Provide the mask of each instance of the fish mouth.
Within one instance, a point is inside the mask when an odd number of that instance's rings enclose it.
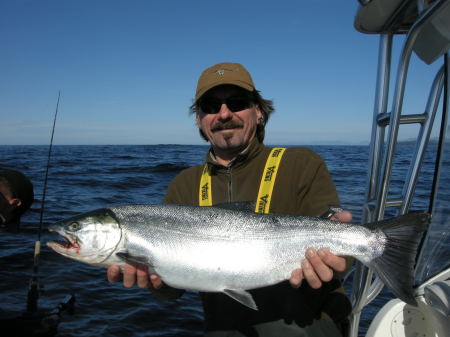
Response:
[[[60,232],[50,227],[49,226],[49,231],[57,235],[59,240],[55,241],[51,241],[47,242],[47,246],[55,250],[59,251],[78,250],[81,248],[76,238],[74,238],[70,236]]]

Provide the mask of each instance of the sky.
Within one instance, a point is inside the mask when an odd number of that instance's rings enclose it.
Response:
[[[0,145],[49,144],[58,93],[61,97],[53,144],[206,144],[199,136],[194,117],[187,112],[194,95],[198,77],[205,68],[220,62],[239,62],[248,69],[263,97],[274,100],[276,110],[266,128],[266,143],[279,145],[304,144],[369,144],[374,102],[379,36],[359,33],[353,25],[359,1],[251,0],[214,1],[210,0],[129,0],[125,1],[107,0],[1,0],[0,8]],[[428,67],[414,56],[411,65],[417,72],[408,78],[405,107],[409,113],[422,113],[436,66]],[[417,129],[409,128],[400,137],[411,138]],[[394,48],[394,61],[399,50]]]

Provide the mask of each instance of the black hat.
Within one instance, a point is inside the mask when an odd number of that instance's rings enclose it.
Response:
[[[2,170],[0,173],[0,177],[4,177],[7,181],[10,189],[14,197],[21,200],[21,205],[17,208],[17,212],[20,214],[24,213],[31,205],[33,203],[34,199],[33,185],[29,179],[25,175],[18,171],[14,170]]]

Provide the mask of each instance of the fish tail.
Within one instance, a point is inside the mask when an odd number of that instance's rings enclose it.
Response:
[[[381,230],[385,233],[386,237],[385,248],[382,255],[374,259],[368,264],[392,292],[397,297],[409,304],[414,305],[418,305],[413,295],[414,275],[414,270],[416,255],[423,234],[430,222],[431,218],[429,214],[421,212],[414,212],[390,219],[380,221],[368,225],[369,228]]]

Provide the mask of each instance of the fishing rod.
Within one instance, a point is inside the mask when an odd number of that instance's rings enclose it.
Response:
[[[34,253],[33,270],[28,292],[27,299],[27,313],[33,313],[37,311],[38,305],[39,293],[40,287],[38,279],[39,263],[40,252],[41,246],[41,236],[43,224],[43,218],[47,186],[49,169],[52,150],[54,134],[56,122],[59,106],[61,91],[59,91],[58,96],[54,117],[52,130],[49,148],[48,152],[47,163],[44,182],[43,189],[43,193],[40,212],[40,217],[38,233],[38,239],[35,243]]]

